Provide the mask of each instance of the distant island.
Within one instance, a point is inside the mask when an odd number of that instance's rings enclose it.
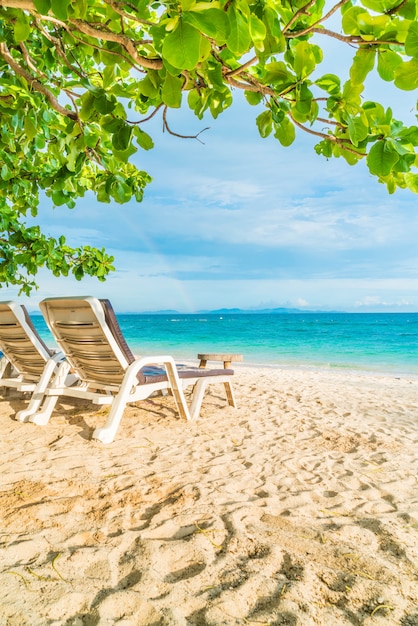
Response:
[[[131,314],[176,315],[206,315],[243,314],[311,314],[328,313],[332,314],[337,313],[345,313],[342,311],[328,311],[299,309],[295,308],[278,307],[276,308],[254,309],[228,308],[223,308],[212,310],[200,310],[187,313],[176,310],[163,310],[149,311],[131,312]]]

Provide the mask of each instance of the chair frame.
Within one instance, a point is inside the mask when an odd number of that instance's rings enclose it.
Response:
[[[46,346],[36,330],[25,307],[13,301],[2,301],[0,305],[0,348],[4,354],[0,360],[0,388],[13,388],[22,393],[30,393],[31,397],[27,408],[18,412],[15,417],[18,421],[26,421],[39,409],[48,386],[53,379],[55,384],[63,386],[74,383],[75,377],[68,378],[69,366],[62,352],[53,351]]]
[[[186,371],[179,370],[171,356],[164,355],[136,358],[131,353],[121,332],[110,303],[90,296],[83,297],[49,298],[42,301],[39,306],[47,324],[70,365],[80,380],[79,386],[70,387],[63,385],[61,381],[55,381],[44,390],[45,399],[39,410],[28,419],[32,422],[41,425],[47,424],[57,401],[60,396],[74,397],[89,400],[98,405],[110,405],[110,411],[105,425],[94,430],[92,437],[104,443],[111,443],[114,439],[127,404],[145,399],[157,392],[170,391],[174,397],[180,417],[190,421],[198,419],[204,394],[208,385],[212,383],[224,383],[229,406],[237,407],[231,383],[232,370],[204,370],[196,367]],[[98,350],[109,350],[113,359],[112,366],[119,381],[105,380],[99,371],[99,353],[93,351]],[[153,379],[145,380],[142,371],[146,372],[148,366],[155,370],[156,364],[164,369]],[[183,389],[193,384],[193,390],[190,409],[186,401]],[[91,334],[87,339],[83,339],[83,328],[87,328]],[[81,311],[84,307],[86,318],[92,322],[81,321]],[[114,318],[109,322],[109,311]],[[97,380],[94,374],[97,369]]]

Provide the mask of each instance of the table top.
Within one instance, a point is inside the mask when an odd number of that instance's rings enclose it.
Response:
[[[243,361],[243,354],[217,353],[199,353],[197,356],[198,359],[203,360],[216,360],[234,362]]]

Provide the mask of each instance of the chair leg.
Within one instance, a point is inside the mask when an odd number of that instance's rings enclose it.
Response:
[[[196,420],[199,416],[204,394],[208,385],[215,382],[209,378],[200,378],[195,384],[193,389],[192,400],[190,411],[191,417],[192,420]],[[231,382],[229,381],[224,382],[224,386],[228,402],[229,405],[237,409],[237,406]]]
[[[50,359],[47,363],[38,384],[37,385],[32,394],[28,407],[16,414],[16,418],[18,421],[25,422],[29,420],[30,416],[34,415],[40,408],[45,395],[45,391],[55,373],[54,384],[59,383],[63,377],[67,374],[69,367],[68,363],[64,361],[58,364],[54,359]],[[50,412],[46,421],[34,422],[43,424],[48,422]]]
[[[100,441],[105,444],[111,443],[114,439],[127,403],[128,403],[132,388],[136,387],[136,377],[140,368],[136,361],[129,366],[129,367],[125,374],[124,379],[119,391],[112,402],[108,418],[104,427],[97,428],[93,431],[92,438]]]
[[[206,388],[209,383],[209,380],[204,378],[199,378],[195,384],[193,389],[192,398],[190,409],[191,420],[196,420],[199,416],[202,403]]]
[[[40,410],[30,416],[28,420],[29,421],[38,425],[45,425],[48,423],[52,413],[58,400],[59,395],[53,395],[46,397]]]
[[[224,383],[224,386],[228,402],[229,405],[237,409],[237,405],[234,392],[233,390],[232,383],[228,381]]]
[[[0,379],[3,378],[7,378],[11,377],[12,373],[12,369],[13,369],[11,364],[5,356],[3,356],[0,360]]]
[[[170,362],[166,362],[165,365],[167,374],[169,381],[170,387],[169,391],[172,393],[176,403],[177,409],[181,418],[191,421],[193,418],[189,410],[186,399],[184,393],[182,384],[178,376],[176,366]]]

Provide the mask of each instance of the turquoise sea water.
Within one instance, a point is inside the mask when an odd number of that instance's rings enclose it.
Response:
[[[331,368],[337,370],[359,370],[418,376],[418,313],[403,313],[393,314],[305,313],[285,314],[118,314],[118,319],[123,333],[132,351],[137,355],[170,354],[177,359],[195,359],[198,352],[227,352],[244,354],[244,365],[276,365],[284,367],[313,368]],[[35,315],[34,322],[43,337],[51,344],[51,338],[41,317]]]

